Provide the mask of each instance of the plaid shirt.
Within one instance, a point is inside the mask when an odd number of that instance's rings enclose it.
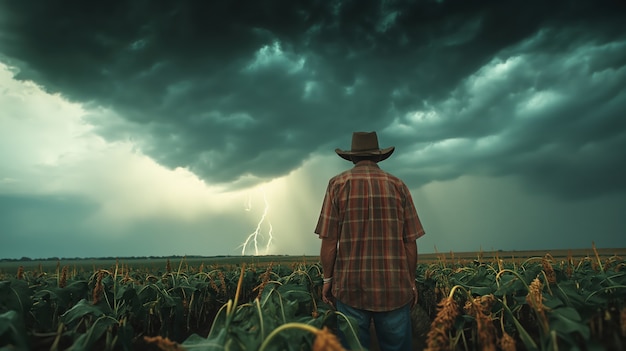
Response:
[[[409,272],[405,251],[405,242],[413,241],[425,234],[408,188],[400,179],[380,169],[377,164],[371,161],[361,161],[354,167],[330,179],[315,232],[322,238],[336,238],[338,245],[334,268],[332,293],[334,297],[343,303],[356,308],[372,311],[389,311],[403,306],[412,300],[412,287],[415,277],[415,272]]]

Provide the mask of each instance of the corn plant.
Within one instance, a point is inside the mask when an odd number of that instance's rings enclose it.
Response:
[[[11,274],[5,273],[0,281],[0,348],[34,350],[129,350],[159,347],[164,350],[252,350],[273,350],[340,349],[334,336],[340,331],[348,338],[350,349],[361,349],[352,321],[321,301],[322,269],[319,263],[296,262],[290,266],[272,263],[266,265],[239,263],[191,265],[184,258],[176,262],[167,261],[151,268],[130,266],[116,261],[108,267],[79,268],[58,263],[47,271],[40,266],[29,270],[19,266]],[[553,258],[549,253],[542,256],[503,260],[496,255],[490,259],[481,251],[474,260],[464,262],[440,256],[438,261],[417,265],[416,280],[420,296],[413,323],[417,349],[440,350],[557,350],[626,349],[626,263],[618,256],[601,258],[597,253],[593,256]]]

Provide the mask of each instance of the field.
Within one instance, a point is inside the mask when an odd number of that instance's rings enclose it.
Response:
[[[53,272],[59,265],[63,266],[67,265],[80,270],[94,270],[102,268],[108,268],[120,262],[128,265],[136,269],[153,270],[158,270],[164,267],[168,259],[172,262],[179,262],[183,260],[189,266],[211,265],[232,266],[239,265],[243,263],[261,265],[270,263],[290,266],[297,263],[314,263],[319,261],[319,256],[303,256],[272,255],[268,256],[184,256],[165,257],[109,258],[68,259],[22,260],[0,260],[0,277],[17,273],[18,266],[22,266],[25,271],[42,270],[46,272]],[[503,251],[463,252],[420,253],[418,260],[420,264],[430,264],[445,260],[461,264],[466,264],[479,259],[492,259],[497,258],[509,261],[521,261],[534,257],[542,257],[548,253],[555,259],[565,259],[569,256],[578,259],[595,256],[596,252],[592,248],[587,249],[563,250],[553,250],[545,251],[537,250]],[[604,259],[614,256],[626,257],[626,248],[596,248],[597,254]]]
[[[333,332],[341,329],[349,338],[351,349],[359,349],[350,321],[321,301],[322,274],[318,256],[269,256],[253,257],[226,256],[222,257],[199,257],[80,259],[0,261],[0,347],[30,350],[258,350],[328,350],[334,340]],[[623,350],[626,345],[626,249],[597,249],[593,247],[586,250],[514,251],[420,254],[416,278],[420,295],[419,304],[412,309],[415,350],[570,350]]]

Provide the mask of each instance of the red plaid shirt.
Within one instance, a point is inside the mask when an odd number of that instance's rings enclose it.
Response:
[[[413,241],[425,234],[407,186],[398,178],[380,169],[377,164],[371,161],[361,161],[354,167],[330,179],[315,232],[322,238],[337,238],[338,245],[334,268],[332,293],[334,297],[343,303],[356,308],[373,311],[389,311],[403,306],[412,300],[412,287],[415,277],[415,272],[409,272],[405,251],[405,242]]]

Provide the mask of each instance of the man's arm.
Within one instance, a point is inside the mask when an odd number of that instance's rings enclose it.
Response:
[[[336,256],[337,250],[337,240],[329,238],[322,238],[322,241],[320,253],[320,257],[323,270],[324,277],[328,278],[332,277],[333,273]]]
[[[334,299],[331,291],[334,266],[336,257],[337,247],[337,240],[328,238],[322,238],[322,243],[320,253],[320,257],[323,270],[323,274],[325,282],[323,283],[322,294],[322,300],[326,303],[334,307]]]
[[[406,257],[410,274],[414,279],[415,273],[416,275],[417,261],[418,256],[417,251],[417,245],[415,240],[411,240],[413,241],[406,242],[405,245],[405,249]]]
[[[413,295],[413,300],[411,306],[412,308],[418,301],[418,293],[415,284],[415,279],[417,264],[417,259],[418,257],[416,240],[412,240],[405,243],[405,250],[408,267],[411,278],[412,283]]]

